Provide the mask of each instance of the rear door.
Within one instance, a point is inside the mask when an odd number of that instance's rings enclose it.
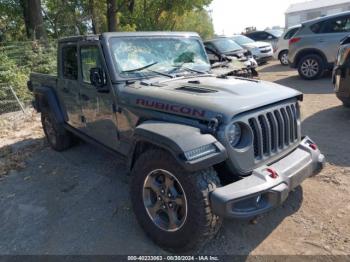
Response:
[[[340,41],[348,35],[350,31],[350,14],[345,16],[341,16],[327,20],[322,23],[320,27],[319,33],[317,35],[317,44],[320,48],[326,55],[329,63],[334,63],[336,56],[340,43]]]
[[[58,79],[57,88],[57,92],[61,102],[61,106],[65,109],[66,115],[67,113],[68,122],[71,126],[79,128],[83,125],[80,118],[81,114],[81,108],[79,100],[79,93],[78,70],[78,66],[77,43],[66,43],[61,45],[60,44],[59,52]]]
[[[80,96],[83,119],[86,125],[83,129],[84,133],[106,146],[117,149],[117,144],[118,138],[114,101],[112,90],[106,89],[110,91],[100,92],[91,84],[90,77],[90,69],[95,68],[100,68],[107,72],[105,67],[101,50],[98,42],[92,43],[89,42],[80,44],[79,48],[80,64],[81,72],[79,77],[80,85]]]

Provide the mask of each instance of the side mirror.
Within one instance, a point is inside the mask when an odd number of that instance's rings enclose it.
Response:
[[[91,68],[90,71],[90,80],[91,84],[95,86],[98,91],[102,90],[100,91],[106,90],[106,76],[104,72],[101,68]]]

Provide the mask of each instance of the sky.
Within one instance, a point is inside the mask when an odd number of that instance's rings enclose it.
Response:
[[[290,4],[306,1],[307,0],[237,0],[213,0],[209,8],[212,12],[212,16],[214,25],[215,33],[219,35],[225,34],[226,35],[243,32],[246,27],[253,26],[257,27],[258,30],[263,30],[267,27],[278,26],[284,27],[285,21],[284,14]]]

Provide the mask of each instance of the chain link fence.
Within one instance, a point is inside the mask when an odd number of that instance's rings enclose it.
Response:
[[[23,104],[19,99],[14,90],[12,87],[4,83],[0,84],[0,115],[6,114],[7,113],[20,111],[25,114],[25,109]]]
[[[31,119],[33,114],[33,110],[31,106],[32,95],[27,88],[27,82],[31,72],[38,72],[42,73],[55,74],[57,65],[56,58],[56,54],[57,46],[55,42],[22,41],[24,42],[0,42],[0,132],[4,130],[4,129],[9,130],[19,125],[21,121]]]

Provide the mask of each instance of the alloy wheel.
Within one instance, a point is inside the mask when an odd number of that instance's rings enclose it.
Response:
[[[319,70],[319,64],[315,59],[307,58],[301,65],[301,71],[303,74],[305,76],[309,78],[315,77],[318,74]]]
[[[144,182],[143,189],[143,202],[149,217],[156,226],[161,229],[166,231],[173,232],[179,230],[184,225],[187,215],[187,201],[185,193],[180,183],[176,177],[168,171],[159,169],[153,171],[148,174]]]
[[[283,53],[280,59],[283,65],[288,65],[289,64],[288,59],[288,53],[284,52],[286,53]]]

